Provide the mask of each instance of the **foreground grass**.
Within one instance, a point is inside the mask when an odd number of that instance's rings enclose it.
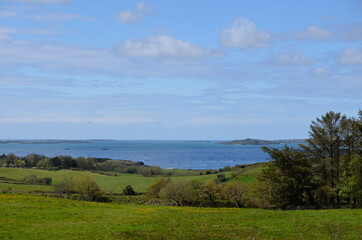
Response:
[[[292,211],[277,211],[254,209],[242,209],[222,208],[218,209],[204,208],[133,205],[121,205],[106,203],[83,202],[71,200],[37,196],[0,194],[0,239],[361,239],[362,229],[362,210],[350,210]]]
[[[0,168],[0,176],[20,180],[29,175],[35,175],[38,177],[52,177],[52,184],[56,185],[67,177],[71,177],[88,176],[94,179],[106,192],[121,193],[125,186],[130,185],[138,192],[145,192],[149,185],[151,185],[156,180],[165,178],[160,176],[156,177],[147,177],[137,174],[119,174],[116,176],[109,176],[85,171],[63,170],[51,171],[47,170],[14,168]],[[27,185],[23,185],[7,183],[0,183],[0,189],[5,189],[10,187],[14,190],[29,191],[47,191],[51,190],[51,186]],[[197,179],[203,182],[213,181],[213,180],[217,179],[217,174],[211,174],[207,175],[185,176],[179,176],[171,177],[171,181],[187,181]],[[231,176],[231,171],[225,174],[227,177]]]

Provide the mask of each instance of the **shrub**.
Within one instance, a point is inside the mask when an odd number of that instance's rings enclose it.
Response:
[[[22,179],[23,182],[31,184],[43,184],[50,185],[52,181],[52,178],[48,177],[40,178],[34,175],[29,175],[31,176],[27,176]]]
[[[69,197],[72,193],[79,194],[79,196],[75,197],[80,200],[91,201],[107,201],[107,197],[106,197],[104,192],[102,191],[98,185],[91,177],[85,176],[86,177],[67,178],[65,179],[59,184],[54,188],[55,193],[59,195],[65,194]]]
[[[168,183],[169,185],[170,181],[169,179],[165,180],[160,179],[160,180],[155,181],[154,183],[149,186],[146,192],[147,196],[153,198],[159,198],[160,196],[160,192],[164,186],[165,187]]]
[[[203,200],[209,203],[214,207],[216,206],[217,201],[221,199],[221,194],[222,190],[221,185],[214,182],[210,182],[203,184],[201,187],[201,195]]]
[[[243,207],[244,205],[244,195],[247,191],[247,187],[241,183],[239,182],[233,182],[235,183],[227,184],[223,189],[223,195],[224,199],[225,199],[234,204],[235,204],[236,207]]]
[[[123,190],[123,194],[126,195],[136,195],[136,193],[132,187],[131,185],[127,185]]]
[[[171,203],[176,205],[178,206],[191,205],[195,205],[199,203],[199,185],[194,182],[195,181],[192,181],[188,182],[176,182],[167,184],[161,191],[160,193],[160,197],[165,199]]]
[[[75,192],[80,194],[82,200],[91,201],[99,201],[104,197],[104,193],[100,188],[98,185],[91,177],[86,176],[84,177],[77,177],[72,179],[73,188]]]
[[[220,182],[225,182],[226,180],[225,174],[223,173],[219,173],[217,176]]]
[[[54,191],[56,195],[61,196],[66,195],[67,199],[73,192],[74,194],[74,190],[72,186],[72,178],[64,178],[58,185],[54,186]]]

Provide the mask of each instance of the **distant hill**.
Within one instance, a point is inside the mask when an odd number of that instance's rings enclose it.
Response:
[[[0,140],[0,144],[50,144],[67,143],[85,143],[90,142],[87,140]]]
[[[254,139],[246,138],[248,139],[240,140],[236,140],[224,142],[219,143],[221,144],[236,145],[262,145],[281,144],[294,144],[292,143],[300,144],[305,143],[305,139],[296,139],[278,140],[266,140]]]

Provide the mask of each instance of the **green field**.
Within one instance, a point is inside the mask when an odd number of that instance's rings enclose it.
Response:
[[[261,173],[263,166],[262,164],[259,164],[255,165],[251,165],[245,169],[242,174],[235,178],[236,179],[231,179],[230,182],[239,181],[246,185],[247,186],[251,186],[254,181],[255,183],[258,174]]]
[[[255,209],[175,207],[138,205],[125,205],[106,203],[85,202],[47,197],[23,195],[0,194],[0,239],[362,239],[362,211],[346,209],[339,210],[289,211],[279,211]]]
[[[137,174],[119,174],[116,176],[111,176],[103,175],[86,171],[60,170],[53,171],[36,169],[10,168],[0,168],[0,177],[5,177],[20,180],[25,177],[31,175],[35,175],[38,177],[51,177],[53,180],[52,184],[56,185],[65,178],[68,177],[89,176],[93,178],[106,192],[121,193],[123,188],[127,185],[131,185],[137,192],[145,192],[148,186],[152,184],[155,180],[166,178],[161,176],[153,177],[147,177]],[[52,187],[41,185],[28,185],[5,183],[0,182],[0,189],[4,189],[10,187],[14,190],[29,191],[50,191]],[[197,179],[203,182],[211,181],[217,178],[217,174],[211,174],[207,175],[181,176],[170,177],[172,181],[185,181]],[[226,177],[231,177],[231,172],[225,173]]]

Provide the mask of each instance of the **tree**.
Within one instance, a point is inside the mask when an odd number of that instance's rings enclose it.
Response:
[[[339,192],[339,196],[340,196],[348,202],[352,206],[358,206],[358,204],[361,204],[362,200],[361,198],[362,194],[362,165],[361,163],[362,159],[360,155],[355,154],[350,162],[347,170],[343,172],[343,174],[340,180],[340,182],[338,186],[340,190]]]
[[[316,175],[318,177],[322,180],[324,186],[327,186],[333,189],[337,192],[338,190],[336,187],[342,172],[341,163],[341,156],[343,155],[345,144],[344,136],[348,127],[348,120],[346,116],[330,111],[320,118],[317,118],[316,121],[312,121],[309,132],[310,138],[306,140],[308,145],[301,144],[300,147],[311,157]],[[326,199],[327,202],[335,203],[335,199],[332,195],[330,199]],[[337,204],[340,202],[337,196]]]
[[[235,204],[236,207],[243,207],[243,203],[244,195],[247,191],[247,187],[240,182],[234,182],[230,184],[228,184],[226,185],[223,190],[223,194],[224,198],[231,202]]]
[[[271,159],[272,159],[262,171],[262,173],[258,176],[256,186],[256,192],[264,208],[278,208],[287,209],[314,203],[312,193],[313,185],[311,164],[306,154],[291,147],[285,146],[284,149],[270,149],[266,147],[262,147],[263,150],[269,154]]]
[[[49,169],[51,168],[51,164],[49,158],[44,158],[38,162],[37,163],[36,167],[42,169]]]
[[[59,184],[54,186],[54,191],[56,195],[61,196],[65,195],[68,199],[72,193],[75,193],[73,188],[72,179],[72,178],[67,177],[69,178],[64,178]]]
[[[102,201],[104,197],[104,193],[100,188],[96,182],[90,177],[89,176],[85,176],[83,177],[79,177],[73,178],[71,182],[73,191],[79,194],[82,200],[91,201]]]
[[[160,193],[162,189],[163,188],[168,184],[170,183],[170,179],[164,180],[160,179],[151,184],[147,189],[146,193],[148,197],[154,198],[158,198],[160,197]]]
[[[213,182],[209,182],[204,184],[201,186],[201,196],[203,199],[204,200],[210,203],[214,207],[216,206],[217,202],[221,199],[222,195],[222,189],[221,184],[220,184]]]
[[[160,193],[160,197],[165,199],[177,205],[177,206],[181,206],[185,205],[189,197],[189,187],[187,182],[174,182],[168,184],[163,188],[161,189]]]
[[[225,182],[226,180],[225,174],[223,173],[219,173],[217,176],[220,182]]]
[[[136,195],[136,192],[134,190],[131,185],[127,185],[122,191],[124,195]]]
[[[191,205],[198,205],[199,203],[199,193],[201,184],[197,181],[192,181],[184,182],[186,181],[181,181],[179,182],[172,182],[168,184],[163,188],[162,189],[160,193],[160,197],[165,199],[172,203],[172,204],[176,204],[178,206]]]

